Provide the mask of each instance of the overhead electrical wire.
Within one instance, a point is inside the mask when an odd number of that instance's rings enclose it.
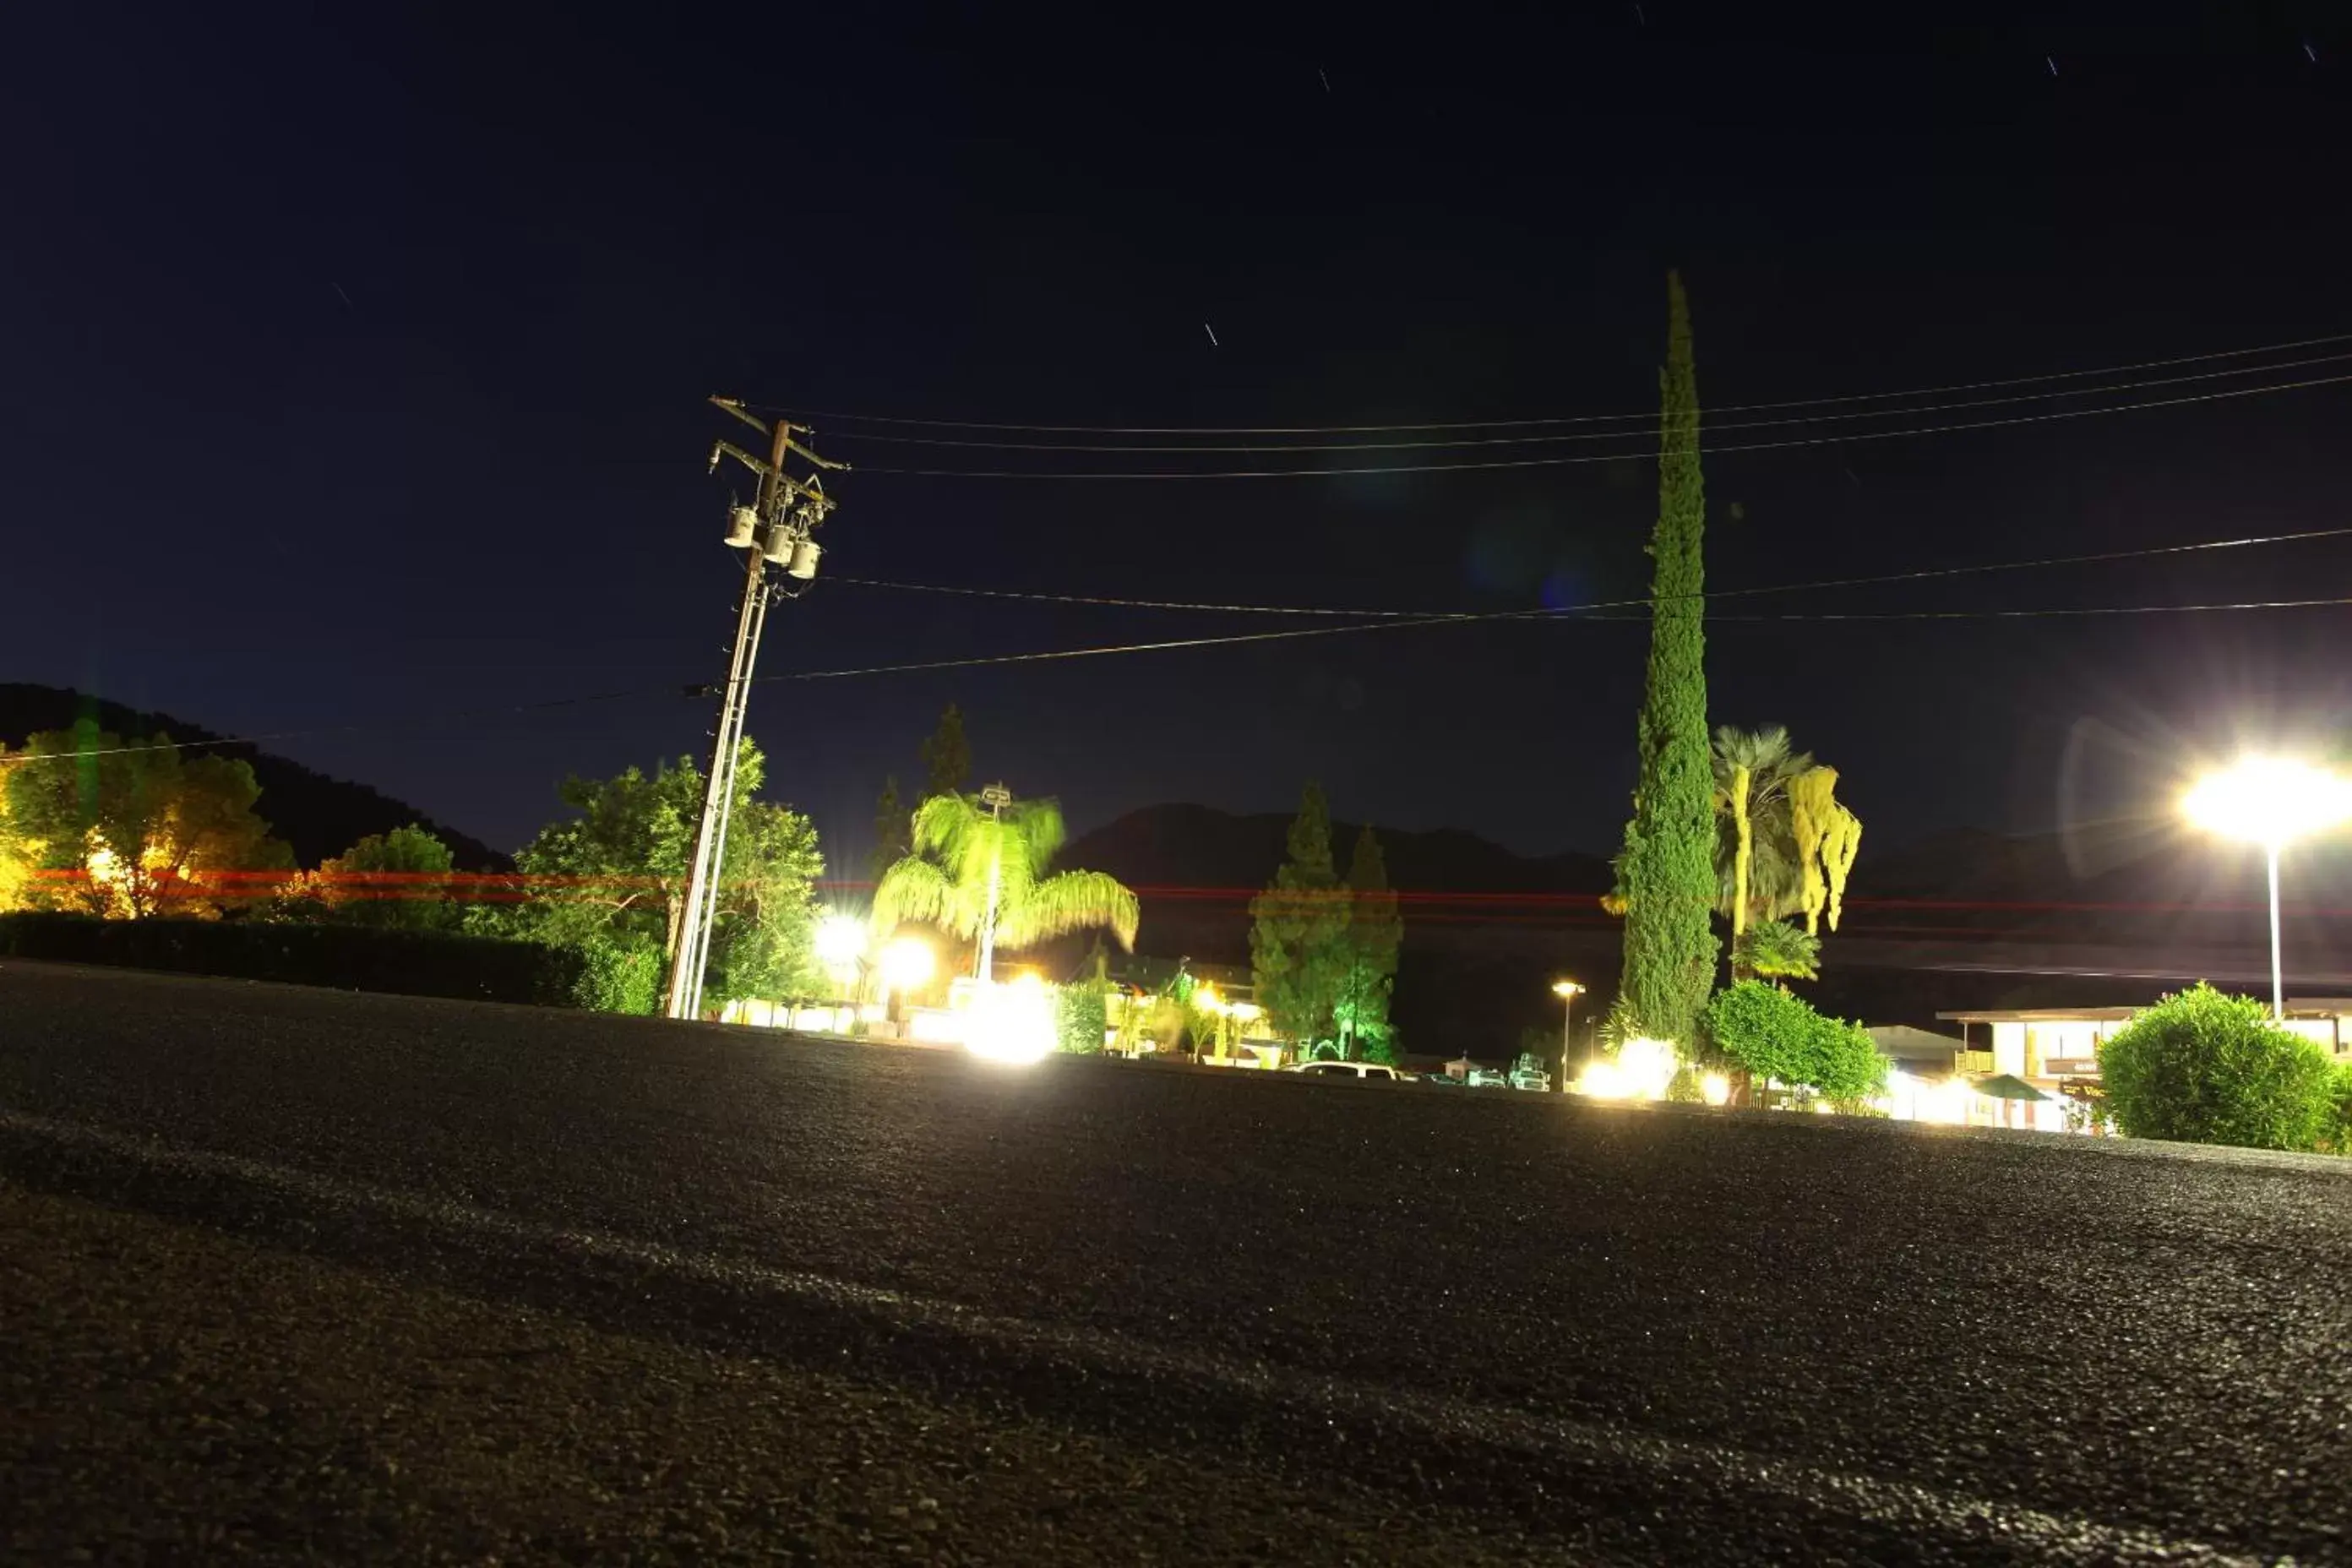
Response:
[[[831,582],[861,587],[953,595],[1123,608],[1430,622],[1572,615],[1598,610],[1646,607],[1654,601],[1647,597],[1565,606],[1493,611],[1402,610],[1337,606],[1299,606],[1155,600],[1100,595],[1065,595],[842,576],[834,576]],[[2035,558],[2010,562],[1916,569],[1901,573],[1744,588],[1708,590],[1696,596],[1707,600],[1769,594],[1876,585],[1998,572],[2108,563],[2127,560],[2300,542],[2352,536],[2352,524],[2332,528]]]
[[[1659,454],[1654,448],[1612,453],[1476,460],[1447,463],[1411,463],[1295,468],[1107,470],[942,469],[858,465],[858,474],[942,479],[1135,481],[1318,478],[1541,468],[1652,458]],[[1701,454],[1713,455],[1788,449],[2013,426],[2180,405],[2352,383],[2349,374],[2089,408],[2061,410],[1906,428],[1849,431],[1833,436],[1700,446]]]
[[[807,410],[783,405],[749,404],[745,406],[790,417],[917,427],[1054,434],[1137,435],[1330,435],[1512,428],[1652,420],[1658,416],[1654,406],[1627,413],[1421,423],[1307,426],[1100,426],[976,421]],[[2057,372],[1901,390],[1714,406],[1708,413],[1748,413],[1932,396],[2119,374],[2351,342],[2352,331],[2289,341],[2271,344],[2137,362],[2084,370]]]
[[[1001,451],[1180,455],[1247,453],[1367,452],[1398,450],[1453,449],[1579,442],[1624,441],[1647,437],[1647,431],[1631,429],[1390,441],[1297,442],[1199,445],[1017,442],[840,431],[837,438],[904,445]],[[1902,407],[1706,423],[1708,430],[1749,429],[1888,418],[2026,403],[2062,397],[2088,397],[2352,361],[2352,350],[2276,363],[2080,388],[2066,388]]]
[[[1601,613],[1646,608],[1654,602],[1647,596],[1565,606],[1475,612],[1370,612],[1338,626],[1305,627],[764,675],[753,678],[753,684],[793,682],[1294,640],[1407,627],[1564,620],[1639,620],[1646,617]],[[703,696],[710,688],[707,682],[670,683],[572,696],[456,710],[398,720],[283,730],[183,742],[137,744],[42,755],[0,757],[0,767],[171,750],[195,750],[294,739],[415,728],[659,695]],[[1874,585],[2286,543],[2352,535],[2352,526],[2039,558],[1702,592],[1679,597],[1712,600]],[[2216,604],[2063,608],[2044,610],[1707,616],[1709,620],[1935,620],[2270,610],[2352,605],[2350,597]],[[1179,608],[1280,614],[1346,615],[1351,612],[1040,595],[835,578],[867,585],[1146,608]]]

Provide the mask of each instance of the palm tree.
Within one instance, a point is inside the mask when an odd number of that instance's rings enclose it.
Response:
[[[1716,858],[1719,889],[1719,910],[1730,921],[1735,947],[1752,920],[1774,921],[1802,907],[1803,876],[1791,824],[1791,783],[1816,766],[1810,754],[1791,752],[1786,729],[1776,725],[1747,732],[1728,725],[1717,728],[1712,743],[1718,827]]]
[[[1130,950],[1140,914],[1135,894],[1108,874],[1075,870],[1046,877],[1046,868],[1066,837],[1057,801],[1044,799],[1015,802],[1002,785],[992,785],[977,795],[944,795],[927,799],[912,817],[911,853],[884,873],[876,889],[873,918],[876,928],[886,931],[906,921],[927,922],[978,945],[975,973],[984,981],[991,979],[994,947],[1023,948],[1077,930],[1106,926]]]

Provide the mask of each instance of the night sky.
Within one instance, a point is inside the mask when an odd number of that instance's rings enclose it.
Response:
[[[875,7],[656,7],[498,20],[501,8],[42,8],[0,53],[0,679],[71,684],[236,734],[354,726],[271,748],[383,789],[504,847],[554,815],[556,780],[703,748],[709,710],[676,689],[721,674],[736,567],[719,542],[730,479],[705,475],[717,392],[796,410],[1038,425],[1328,426],[1637,413],[1654,406],[1669,267],[1691,288],[1702,402],[1713,408],[2093,369],[2351,333],[2352,33],[2336,6],[2224,6],[2123,34],[2063,16],[1879,9],[1865,24],[1644,0],[1549,20],[1428,7],[1402,27],[1360,9],[1312,19],[863,15]],[[1638,621],[1406,629],[1248,647],[762,686],[750,710],[776,794],[814,813],[838,863],[860,864],[881,776],[919,777],[916,747],[949,700],[966,708],[981,773],[1063,800],[1075,829],[1158,800],[1285,810],[1315,776],[1347,819],[1473,829],[1524,851],[1614,848],[1625,813],[1644,637]],[[772,618],[761,669],[773,674],[1268,629],[1263,617],[950,598],[847,584],[847,576],[1084,595],[1444,611],[1575,604],[1641,593],[1655,477],[1640,441],[1340,456],[1377,465],[1617,450],[1625,460],[1499,471],[1175,481],[922,479],[872,470],[1171,465],[855,438],[1069,439],[814,418],[819,448],[866,468],[834,480],[825,581]],[[1781,723],[1828,762],[1880,845],[1963,824],[2018,829],[2147,807],[2190,750],[2343,731],[2352,609],[2095,620],[1722,621],[1709,628],[1714,720]],[[1821,443],[1708,459],[1710,585],[1728,588],[2352,524],[2352,384],[2007,428],[1830,442],[1824,437],[2083,407],[2082,398],[1710,436]],[[1965,610],[2352,595],[2352,540],[1727,603],[1725,612]],[[2140,381],[2277,362],[2270,382],[2352,374],[2350,341],[2112,377]],[[505,717],[470,710],[627,689],[650,694]],[[2263,383],[2240,374],[2108,397],[2177,397]],[[1327,458],[1258,452],[1191,467],[1309,467]]]

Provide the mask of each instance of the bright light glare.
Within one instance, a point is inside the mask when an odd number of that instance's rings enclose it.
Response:
[[[1679,1064],[1674,1047],[1666,1042],[1643,1037],[1623,1042],[1612,1059],[1596,1061],[1589,1065],[1578,1078],[1574,1092],[1594,1099],[1662,1100]]]
[[[880,965],[885,981],[894,990],[903,992],[921,985],[932,976],[936,961],[932,947],[919,938],[902,937],[892,942],[884,949],[880,958]]]
[[[1701,1085],[1704,1102],[1712,1107],[1721,1107],[1727,1105],[1730,1097],[1731,1085],[1727,1076],[1719,1072],[1708,1072],[1703,1078]]]
[[[1560,980],[1554,983],[1551,988],[1553,993],[1564,998],[1580,994],[1584,988],[1573,981],[1568,980]]]
[[[2183,798],[2183,811],[2198,826],[2229,837],[2274,846],[2336,826],[2352,816],[2352,784],[2339,775],[2291,759],[2252,757],[2199,781]]]
[[[866,950],[867,933],[866,922],[856,917],[839,912],[826,914],[815,934],[815,951],[819,960],[831,969],[850,969],[864,956]]]
[[[1056,1043],[1052,991],[1035,973],[1023,973],[1008,984],[985,986],[973,998],[966,1030],[967,1048],[975,1056],[1012,1065],[1032,1065],[1051,1052]]]

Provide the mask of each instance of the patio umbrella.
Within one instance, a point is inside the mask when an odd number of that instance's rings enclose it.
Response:
[[[2032,1102],[2050,1100],[2051,1096],[2015,1076],[2004,1073],[1975,1080],[1971,1086],[1977,1093],[1998,1100]]]

